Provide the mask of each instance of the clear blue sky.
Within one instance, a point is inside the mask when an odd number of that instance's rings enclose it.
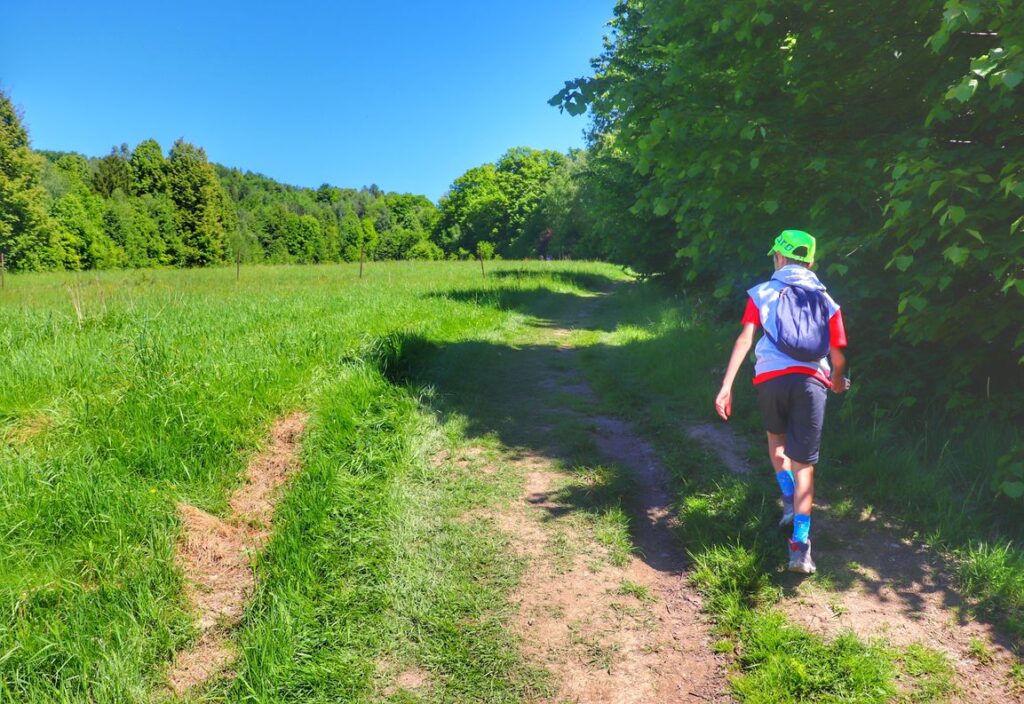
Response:
[[[465,169],[495,159],[509,147],[522,145],[563,150],[581,144],[587,118],[567,116],[545,103],[568,79],[588,73],[589,59],[599,54],[614,0],[384,1],[262,2],[97,2],[9,2],[0,29],[0,85],[23,111],[35,147],[103,155],[114,145],[156,138],[166,150],[178,136],[204,147],[212,161],[260,172],[293,185],[316,186],[323,182],[353,187],[375,183],[387,190],[417,192],[436,200]]]

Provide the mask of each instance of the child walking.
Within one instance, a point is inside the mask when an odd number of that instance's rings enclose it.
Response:
[[[776,238],[769,254],[773,257],[775,272],[771,279],[750,289],[740,332],[733,348],[722,385],[714,404],[721,419],[728,420],[732,412],[732,387],[738,372],[751,347],[756,328],[764,332],[757,346],[754,382],[767,439],[769,456],[782,494],[783,515],[779,526],[793,525],[789,545],[789,571],[810,574],[816,571],[810,541],[814,467],[817,463],[828,388],[839,395],[849,388],[844,376],[846,361],[842,350],[847,344],[841,311],[812,270],[816,246],[815,238],[800,230],[785,230]]]

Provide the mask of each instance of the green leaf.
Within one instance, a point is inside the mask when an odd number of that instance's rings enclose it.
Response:
[[[773,200],[767,200],[762,203],[763,209],[769,214],[774,214],[778,209],[779,205],[777,201]]]
[[[1013,499],[1018,499],[1024,496],[1024,482],[1016,481],[1004,481],[1001,486],[1001,491],[1007,496]]]
[[[966,231],[973,237],[979,241],[980,243],[984,244],[984,239],[978,230],[969,228]]]
[[[999,63],[987,55],[975,58],[971,63],[971,72],[982,78],[987,77],[989,73],[999,66]]]
[[[910,255],[902,255],[894,258],[894,262],[896,267],[902,272],[904,272],[910,267],[914,260],[914,257]]]
[[[907,170],[906,164],[900,163],[895,166],[892,173],[893,179],[899,179]]]
[[[966,2],[962,4],[962,10],[964,15],[970,24],[973,24],[977,21],[981,14],[980,8],[974,3]]]
[[[750,160],[750,169],[753,171],[757,169],[760,162],[759,157],[753,156]]]
[[[962,103],[967,102],[974,94],[978,85],[978,80],[965,78],[961,83],[947,93],[947,97],[952,97]]]
[[[949,217],[955,225],[959,224],[965,219],[966,213],[963,207],[957,206],[950,206],[948,213]]]
[[[968,249],[953,245],[944,250],[943,254],[946,259],[958,266],[962,266],[967,260],[969,253]]]
[[[1024,80],[1024,73],[1015,70],[1006,72],[1002,75],[1002,79],[1005,85],[1011,89],[1013,89]]]

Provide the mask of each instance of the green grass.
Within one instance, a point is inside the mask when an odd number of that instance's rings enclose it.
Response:
[[[632,596],[639,601],[643,603],[652,603],[657,600],[650,592],[649,588],[643,585],[634,582],[630,580],[623,580],[618,590],[617,594]]]
[[[849,633],[829,641],[791,624],[772,606],[782,594],[776,575],[785,558],[777,528],[776,490],[765,473],[746,478],[728,473],[709,452],[683,436],[684,418],[708,418],[736,326],[716,328],[700,313],[700,302],[684,299],[671,300],[654,284],[638,284],[607,302],[595,322],[594,331],[579,334],[588,371],[607,401],[641,424],[674,474],[681,540],[688,546],[693,564],[692,579],[705,597],[705,608],[715,617],[721,652],[728,641],[737,652],[739,671],[732,681],[735,694],[745,702],[833,701],[837,702],[946,701],[953,690],[951,670],[941,657],[919,649],[891,650],[880,642],[864,643]],[[867,498],[897,512],[911,492],[919,506],[930,500],[935,511],[924,511],[914,519],[942,522],[938,502],[913,488],[904,490],[901,484],[929,471],[910,439],[895,463],[879,464],[890,476],[877,492],[864,492],[846,476],[852,469],[842,466],[844,482],[839,488],[830,467],[850,460],[827,454],[819,474],[845,516],[859,514]],[[972,568],[993,581],[974,594],[992,593],[992,603],[1014,603],[1013,580],[1024,572],[1007,566],[1016,551],[986,548],[989,565],[976,558],[962,561],[961,574]],[[739,382],[734,392],[737,414],[732,421],[739,431],[759,440],[761,435],[751,385]],[[859,438],[861,457],[876,456],[899,443],[895,430],[884,438],[847,437],[844,452]],[[825,438],[825,451],[830,452],[840,431],[849,431],[851,407],[834,409],[828,422],[839,429]],[[759,447],[750,465],[768,464]],[[897,687],[898,675],[910,684],[906,692]],[[942,481],[929,480],[929,488],[940,486]]]
[[[979,614],[1000,624],[1019,643],[1024,635],[1024,524],[1019,519],[1022,505],[994,492],[991,485],[999,457],[1022,442],[1020,429],[981,418],[969,421],[940,409],[884,408],[874,400],[870,369],[858,367],[855,347],[850,355],[855,390],[841,398],[830,397],[818,477],[819,486],[843,516],[876,509],[900,521],[950,557],[958,585]],[[598,330],[581,336],[581,343],[589,345],[585,357],[596,379],[605,379],[602,392],[623,413],[655,420],[655,432],[673,432],[672,420],[681,416],[713,420],[711,409],[738,326],[732,318],[720,324],[711,317],[718,306],[696,298],[672,297],[654,281],[632,286],[607,305],[596,322]],[[752,372],[748,362],[734,387],[734,427],[755,440],[758,452],[751,465],[766,466],[760,448],[761,428],[752,387],[745,381]]]
[[[919,644],[910,644],[897,658],[901,670],[913,684],[912,690],[900,696],[899,701],[909,704],[928,703],[938,704],[949,701],[958,691],[955,682],[955,673],[947,658],[942,654]]]
[[[376,701],[389,669],[410,661],[431,674],[430,701],[517,701],[544,681],[518,661],[504,622],[504,597],[520,569],[491,530],[451,518],[461,505],[497,500],[468,476],[453,480],[450,492],[426,459],[432,442],[454,442],[466,429],[451,424],[440,427],[411,391],[390,377],[397,346],[412,338],[446,346],[484,339],[520,324],[524,316],[514,310],[472,302],[535,292],[551,300],[581,290],[581,282],[618,276],[609,266],[535,263],[529,275],[502,275],[525,266],[496,264],[486,280],[472,264],[375,264],[361,282],[353,266],[246,268],[237,284],[232,270],[110,272],[12,276],[0,298],[0,349],[9,383],[0,386],[0,610],[0,700],[24,702],[129,702],[150,700],[173,653],[195,637],[172,552],[179,533],[174,503],[183,500],[218,513],[275,416],[303,407],[313,415],[303,450],[305,467],[282,504],[271,542],[257,565],[259,588],[238,631],[238,678],[195,695],[213,701]],[[443,563],[445,579],[432,578]]]
[[[375,265],[361,282],[353,266],[249,268],[237,285],[231,269],[14,276],[0,298],[0,346],[11,382],[0,387],[0,609],[0,702],[144,702],[158,692],[171,655],[195,638],[173,553],[179,530],[174,503],[183,500],[220,513],[274,417],[300,407],[312,413],[302,452],[305,465],[279,507],[270,544],[256,562],[258,589],[234,635],[240,654],[233,679],[220,679],[190,698],[209,702],[518,702],[549,694],[546,676],[522,661],[510,630],[508,596],[522,569],[486,513],[517,495],[516,477],[501,470],[485,480],[471,467],[430,462],[437,449],[531,447],[562,459],[567,480],[555,490],[564,525],[585,528],[605,553],[588,557],[622,565],[633,551],[623,499],[632,489],[624,472],[601,464],[585,421],[537,404],[537,390],[518,383],[539,368],[560,371],[571,366],[544,337],[543,325],[572,327],[581,301],[622,275],[605,265],[496,263],[486,280],[471,263]],[[605,410],[639,421],[673,472],[682,538],[691,551],[695,579],[717,624],[720,649],[739,658],[733,689],[743,701],[940,701],[953,695],[946,665],[928,650],[894,651],[847,636],[826,641],[788,624],[772,607],[780,593],[773,575],[783,559],[770,480],[729,476],[696,445],[680,438],[680,417],[706,416],[733,327],[711,327],[691,301],[673,299],[646,283],[615,293],[589,328],[572,333]],[[954,446],[938,443],[941,425],[915,436],[899,431],[892,416],[862,408],[863,394],[833,405],[820,477],[845,515],[858,515],[869,504],[907,519],[936,544],[955,552],[957,578],[984,610],[1019,628],[1024,600],[1024,560],[1004,504],[988,502],[984,465],[1001,448],[1000,428],[969,434]],[[736,424],[750,433],[758,431],[751,389],[738,383]],[[421,671],[426,684],[414,692],[395,688],[400,672]],[[580,641],[579,648],[599,665],[614,656]],[[913,682],[909,690],[895,687],[896,672]],[[624,583],[622,593],[644,601],[644,594]],[[549,545],[571,556],[574,545]]]
[[[1011,682],[1018,692],[1019,693],[1024,693],[1024,664],[1018,661],[1012,664],[1010,674]]]

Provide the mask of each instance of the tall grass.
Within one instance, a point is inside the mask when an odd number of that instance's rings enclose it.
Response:
[[[551,275],[611,271],[600,266],[534,264],[539,278],[510,282],[495,276],[483,279],[472,263],[432,264],[375,265],[362,281],[353,266],[249,268],[236,284],[233,270],[111,272],[14,276],[0,297],[0,354],[5,361],[5,382],[0,387],[0,611],[0,699],[22,702],[125,702],[149,700],[171,655],[194,636],[173,554],[179,528],[173,504],[183,500],[218,513],[275,416],[301,406],[313,414],[304,472],[282,507],[282,518],[260,567],[261,586],[241,631],[242,656],[237,684],[212,690],[209,696],[224,699],[309,701],[311,697],[369,696],[373,640],[386,638],[375,624],[393,578],[406,559],[394,550],[394,532],[413,509],[392,495],[415,458],[405,437],[414,414],[407,392],[394,388],[376,371],[381,339],[404,333],[442,341],[484,335],[515,320],[515,313],[447,298],[446,293],[557,285]],[[497,691],[514,692],[507,645],[485,686]],[[495,568],[494,603],[514,566]]]

